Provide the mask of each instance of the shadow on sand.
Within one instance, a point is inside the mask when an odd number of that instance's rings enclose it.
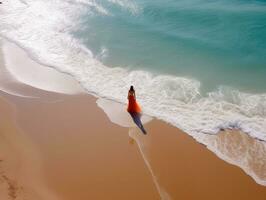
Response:
[[[141,114],[140,113],[130,112],[129,113],[131,116],[135,124],[139,127],[143,134],[147,134],[146,130],[145,130],[143,125],[141,121]]]

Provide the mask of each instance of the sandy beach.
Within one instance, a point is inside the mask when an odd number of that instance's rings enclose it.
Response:
[[[143,135],[137,127],[123,127],[116,124],[112,118],[115,114],[107,115],[106,111],[97,105],[97,98],[85,93],[85,91],[74,94],[59,93],[55,91],[51,92],[20,82],[21,87],[16,86],[12,93],[0,91],[0,147],[1,151],[0,160],[0,199],[6,200],[43,199],[47,200],[54,199],[66,200],[81,199],[169,199],[193,199],[242,200],[248,199],[265,200],[266,194],[266,187],[253,180],[256,176],[262,180],[266,180],[266,165],[263,158],[265,154],[265,143],[252,138],[246,134],[238,131],[224,131],[219,134],[208,138],[216,145],[217,149],[229,146],[236,149],[244,142],[247,148],[236,151],[228,149],[223,155],[227,155],[227,161],[222,160],[214,153],[187,134],[175,127],[155,119],[144,125],[149,134]],[[38,98],[31,98],[15,95],[14,91],[31,96]],[[235,165],[229,164],[229,158],[239,164],[243,169]],[[249,169],[253,174],[253,178],[246,173]],[[251,157],[247,160],[241,160],[244,156]],[[121,104],[121,110],[125,110],[125,106]],[[249,161],[247,165],[240,162]],[[113,105],[106,103],[107,107]],[[255,154],[260,150],[260,155]]]

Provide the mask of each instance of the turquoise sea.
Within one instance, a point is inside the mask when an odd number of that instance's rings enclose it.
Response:
[[[226,128],[238,128],[251,136],[266,141],[266,1],[260,0],[12,0],[0,5],[0,35],[5,38],[16,43],[27,51],[31,58],[38,62],[70,75],[78,81],[88,93],[122,103],[127,103],[127,92],[131,84],[135,86],[138,100],[142,106],[144,113],[163,120],[185,131],[199,140],[206,134],[215,134],[220,130]]]
[[[75,33],[95,55],[100,54],[103,50],[106,55],[100,60],[106,65],[112,67],[118,66],[150,71],[156,74],[168,74],[193,78],[201,82],[203,91],[210,91],[222,85],[239,89],[249,92],[266,92],[266,1],[234,0],[139,0],[132,1],[119,0],[98,1],[99,5],[105,8],[107,14],[90,14],[90,9],[82,15],[81,24],[82,28]]]

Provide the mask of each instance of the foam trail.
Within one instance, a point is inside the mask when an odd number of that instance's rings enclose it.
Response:
[[[137,129],[131,128],[129,130],[129,136],[137,142],[139,149],[145,163],[151,174],[153,181],[160,196],[162,200],[171,200],[171,198],[169,194],[165,191],[165,189],[160,186],[158,179],[154,173],[151,166],[149,162],[149,160],[145,152],[146,147],[147,149],[147,145],[140,137],[141,133],[138,132]]]
[[[142,8],[138,7],[136,3],[133,2],[135,1],[129,0],[108,0],[109,2],[119,6],[123,9],[124,9],[128,10],[131,14],[136,15],[140,13],[141,9]]]
[[[100,14],[105,15],[110,15],[110,14],[107,9],[106,9],[99,4],[95,1],[85,0],[74,0],[78,3],[84,4],[90,7],[90,9],[94,10]]]
[[[103,46],[102,45],[100,52],[94,57],[98,60],[101,61],[105,59],[107,56],[108,58],[108,49]]]

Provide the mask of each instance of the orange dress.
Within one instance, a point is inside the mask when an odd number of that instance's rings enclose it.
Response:
[[[139,104],[137,102],[134,95],[130,93],[129,92],[128,99],[128,106],[127,111],[131,113],[139,113],[141,112],[141,108]]]

